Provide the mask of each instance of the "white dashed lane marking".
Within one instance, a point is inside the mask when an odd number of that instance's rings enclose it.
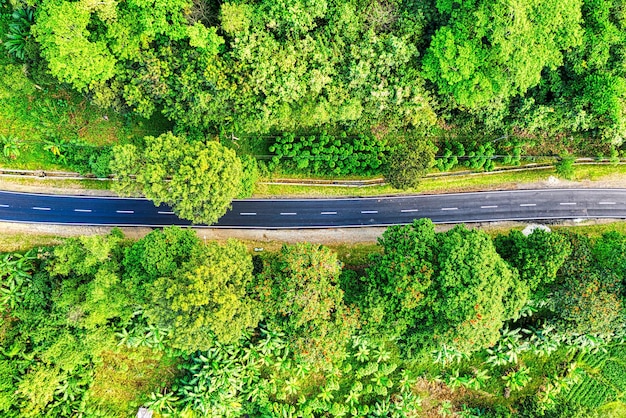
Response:
[[[451,207],[449,208],[441,208],[442,211],[449,211],[458,210],[458,208],[456,207]]]
[[[174,212],[168,211],[159,211],[156,213],[160,214],[165,215],[174,215]]]
[[[116,210],[116,213],[125,214],[134,214],[134,211],[132,210]]]
[[[90,213],[93,211],[90,209],[74,209],[74,212],[79,212]]]
[[[51,209],[52,208],[46,207],[32,207],[33,210],[50,211]]]
[[[498,206],[496,205],[484,205],[486,206],[481,206],[482,209],[487,209],[498,208]]]
[[[0,207],[8,208],[10,206],[5,204],[0,204]]]
[[[255,216],[258,214],[255,212],[242,212],[241,211],[240,216]]]
[[[285,216],[293,216],[298,214],[295,212],[281,212],[280,215]]]
[[[574,202],[563,202],[561,203],[560,204],[560,205],[565,206],[572,206],[578,204]]]
[[[400,211],[403,213],[419,212],[418,211],[418,209],[404,209]]]
[[[614,205],[617,203],[615,202],[602,201],[597,204],[604,205]]]
[[[362,214],[376,214],[379,212],[376,210],[365,210],[360,212]]]
[[[329,211],[327,212],[322,212],[319,214],[324,215],[337,215],[337,212],[333,211]]]
[[[536,204],[520,204],[520,207],[531,207],[536,206]]]

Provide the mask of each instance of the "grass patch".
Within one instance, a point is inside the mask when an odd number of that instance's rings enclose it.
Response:
[[[123,352],[104,351],[101,356],[101,363],[95,368],[94,380],[89,390],[89,401],[96,406],[99,411],[106,412],[107,416],[134,416],[138,408],[147,400],[150,393],[159,391],[170,383],[177,374],[177,361],[158,352],[153,351],[147,348],[125,348]]]
[[[105,191],[111,189],[111,181],[91,180],[87,179],[83,180],[67,179],[58,178],[54,179],[50,178],[20,177],[2,177],[0,180],[0,187],[2,190],[23,191],[25,187],[31,187],[35,190],[41,188],[53,193],[59,193],[81,194],[79,193],[72,193],[72,191],[91,190],[100,190]],[[37,192],[44,193],[43,189],[42,191],[36,191]]]
[[[547,181],[550,176],[556,176],[556,172],[552,167],[547,169],[486,174],[481,173],[437,178],[425,178],[417,188],[404,191],[397,190],[387,185],[382,185],[363,187],[327,186],[308,186],[285,184],[257,184],[254,195],[260,197],[281,196],[316,197],[341,196],[364,196],[430,193],[468,192],[473,191],[517,188],[521,184]],[[626,165],[613,166],[605,165],[585,165],[575,166],[574,180],[578,181],[589,180],[593,181],[622,179],[626,172]]]
[[[596,238],[608,232],[615,231],[626,235],[626,221],[615,221],[615,222],[595,224],[595,225],[566,226],[551,226],[551,229],[558,231],[570,230],[570,231],[586,235],[592,238]]]
[[[61,244],[64,239],[60,237],[52,235],[45,235],[20,233],[14,234],[4,233],[0,233],[0,252],[17,252],[26,251],[32,248],[42,246],[49,246]],[[0,222],[0,230],[2,226]]]

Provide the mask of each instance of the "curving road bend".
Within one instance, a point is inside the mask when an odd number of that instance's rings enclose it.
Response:
[[[428,195],[339,199],[250,199],[233,201],[232,208],[211,228],[255,228],[262,229],[384,226],[410,223],[413,219],[427,217],[438,223],[489,222],[494,221],[605,218],[626,218],[626,189],[544,189]],[[149,200],[140,199],[32,194],[0,191],[0,221],[56,224],[161,227],[171,225],[191,225],[188,221],[179,219],[168,206],[155,207]]]

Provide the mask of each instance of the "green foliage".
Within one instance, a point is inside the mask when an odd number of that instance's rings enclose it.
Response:
[[[571,255],[562,266],[558,275],[560,280],[554,296],[554,309],[564,328],[575,334],[598,334],[611,335],[616,331],[622,328],[623,314],[623,302],[621,297],[622,287],[622,277],[617,274],[619,270],[613,270],[614,266],[601,264],[594,256],[593,244],[590,239],[583,236],[573,234],[568,236],[572,249]],[[602,254],[601,250],[596,252]]]
[[[465,166],[474,170],[478,170],[482,169],[489,172],[495,168],[495,150],[494,146],[491,142],[479,143],[475,141],[466,144],[456,141],[446,141],[439,146],[438,157],[435,164],[440,171],[449,171],[459,165]]]
[[[74,326],[92,328],[104,325],[109,321],[115,318],[129,319],[132,313],[132,307],[128,303],[127,293],[121,282],[119,270],[122,259],[122,252],[120,248],[123,236],[119,230],[115,230],[110,235],[72,238],[62,245],[55,247],[54,256],[50,270],[51,277],[62,277],[56,304],[59,311],[63,312]]]
[[[554,68],[563,62],[562,52],[581,43],[581,0],[568,1],[544,0],[523,3],[479,1],[459,3],[447,0],[435,2],[446,23],[436,31],[424,57],[423,68],[425,76],[437,85],[440,95],[451,94],[455,105],[461,108],[476,109],[508,101],[511,97],[525,93],[528,89],[538,84],[544,67]]]
[[[164,203],[172,207],[178,216],[199,223],[211,224],[218,220],[227,210],[232,200],[238,193],[241,186],[242,168],[241,163],[233,151],[214,141],[202,142],[188,142],[185,138],[174,136],[171,132],[157,137],[145,137],[145,150],[139,151],[135,145],[130,144],[114,147],[110,170],[119,178],[114,188],[123,194],[131,194],[134,189],[139,188],[146,197],[152,200],[157,206]]]
[[[256,303],[245,293],[252,279],[252,261],[243,245],[232,240],[223,246],[215,244],[203,245],[193,231],[170,227],[160,231],[154,231],[134,244],[126,251],[123,262],[125,269],[124,281],[131,290],[132,297],[144,311],[147,321],[161,331],[167,333],[169,342],[173,346],[189,352],[210,347],[216,338],[222,342],[230,342],[238,339],[245,330],[257,326],[259,312]]]
[[[346,342],[357,327],[355,315],[343,304],[343,292],[337,284],[341,269],[341,264],[337,259],[337,255],[325,247],[308,244],[285,245],[277,255],[265,261],[264,269],[256,278],[255,291],[263,307],[265,322],[273,328],[282,330],[289,336],[294,348],[305,361],[318,368],[324,368],[343,357]]]
[[[116,60],[104,41],[94,42],[90,40],[91,33],[88,28],[92,14],[89,4],[84,2],[58,2],[48,1],[43,3],[36,13],[36,23],[31,29],[36,39],[41,46],[42,55],[47,59],[51,73],[61,81],[69,83],[78,90],[86,90],[91,83],[98,82],[104,82],[114,77]]]
[[[616,400],[626,389],[626,363],[624,355],[624,344],[616,344],[603,352],[584,355],[581,360],[581,366],[583,370],[582,379],[573,386],[571,390],[567,393],[565,398],[567,402],[574,404],[593,408],[597,408],[608,402]]]
[[[34,20],[34,11],[30,8],[22,8],[14,11],[12,15],[12,21],[9,26],[9,30],[6,34],[6,39],[3,43],[7,52],[19,60],[24,61],[32,52],[29,50],[32,49],[32,36],[30,33],[30,28]]]
[[[279,168],[285,172],[309,172],[315,174],[324,174],[345,175],[352,174],[369,175],[378,173],[385,160],[386,155],[389,151],[389,147],[384,139],[379,140],[362,135],[356,138],[348,139],[344,131],[337,138],[324,132],[318,136],[302,137],[298,139],[294,134],[287,134],[277,138],[275,143],[268,149],[275,154],[269,165],[270,171]]]
[[[421,179],[435,163],[434,157],[436,149],[430,142],[426,141],[408,140],[392,149],[388,158],[384,173],[386,181],[396,188],[401,189],[413,188],[417,187]]]
[[[2,145],[3,155],[7,158],[11,160],[15,160],[19,157],[21,153],[20,149],[21,149],[20,143],[18,138],[13,136],[8,136],[0,135],[0,145]]]
[[[200,248],[195,257],[174,273],[174,277],[160,276],[146,289],[148,293],[147,303],[144,307],[148,320],[158,326],[171,331],[172,335],[171,345],[189,352],[206,349],[213,344],[213,335],[221,342],[231,342],[238,339],[245,330],[255,327],[258,321],[258,307],[246,294],[246,289],[252,278],[252,263],[244,245],[230,240],[226,245],[222,246],[213,243]]]
[[[529,371],[527,367],[522,367],[517,370],[512,371],[501,377],[505,382],[507,388],[509,388],[513,391],[518,391],[522,389],[530,382],[531,378],[529,375]]]
[[[419,220],[408,226],[389,227],[380,240],[380,245],[385,249],[383,255],[375,258],[366,278],[368,285],[366,304],[372,325],[383,327],[385,333],[405,337],[409,346],[450,344],[460,351],[467,353],[493,344],[497,339],[504,321],[515,316],[527,298],[528,288],[519,279],[516,271],[510,269],[496,252],[490,238],[482,232],[468,230],[459,226],[445,233],[435,234],[433,224],[427,220]]]
[[[526,236],[519,231],[511,231],[508,236],[499,235],[494,241],[498,253],[515,268],[519,271],[520,277],[529,287],[531,291],[544,287],[555,280],[557,272],[572,250],[567,238],[557,233],[544,231],[536,228],[530,235]]]
[[[576,234],[533,234],[526,238],[515,234],[496,239],[498,251],[520,266],[526,281],[537,280],[535,295],[549,298],[530,301],[520,310],[529,290],[496,252],[487,234],[458,227],[436,234],[431,223],[422,219],[409,226],[389,228],[380,241],[383,253],[375,256],[363,279],[354,272],[340,279],[342,286],[351,280],[351,301],[359,306],[346,306],[338,283],[342,268],[335,254],[319,245],[295,244],[273,254],[263,253],[254,265],[244,245],[234,242],[204,244],[193,231],[173,227],[154,231],[135,243],[128,242],[118,230],[106,236],[71,238],[56,247],[0,256],[0,415],[5,416],[119,416],[134,413],[137,404],[146,404],[163,416],[371,416],[410,417],[420,413],[421,395],[431,399],[432,376],[437,376],[452,390],[463,386],[463,393],[473,398],[469,409],[454,397],[445,408],[467,415],[505,416],[513,408],[516,416],[592,417],[590,408],[618,400],[626,389],[625,345],[610,343],[623,334],[620,316],[614,318],[610,295],[621,301],[622,235],[606,234],[595,241]],[[364,330],[358,331],[357,308],[363,312]],[[429,360],[423,349],[433,350],[435,366]],[[506,388],[511,397],[500,398]],[[534,270],[541,279],[529,278]]]
[[[280,332],[262,328],[259,337],[247,339],[240,345],[221,345],[205,352],[200,352],[190,356],[182,368],[184,373],[175,384],[173,392],[165,394],[153,394],[152,408],[162,413],[171,414],[178,411],[196,416],[213,416],[234,417],[246,414],[253,416],[373,416],[406,417],[411,416],[419,410],[421,399],[410,390],[416,380],[410,371],[400,367],[383,345],[376,344],[362,337],[354,337],[350,346],[350,355],[325,375],[316,375],[301,364],[292,362],[293,351]]]
[[[572,179],[574,175],[574,167],[575,157],[571,156],[561,156],[559,160],[555,165],[556,172],[559,177],[566,179]]]
[[[240,158],[242,165],[242,183],[238,193],[237,198],[247,198],[251,196],[254,192],[255,185],[258,180],[259,176],[259,170],[257,160],[253,157],[249,155],[244,155]]]

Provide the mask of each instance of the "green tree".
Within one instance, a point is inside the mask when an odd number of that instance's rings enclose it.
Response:
[[[165,203],[171,206],[176,214],[195,223],[213,224],[226,212],[232,200],[238,193],[241,186],[242,164],[233,151],[214,141],[202,142],[189,142],[184,138],[175,136],[170,132],[157,137],[145,137],[145,150],[139,151],[136,146],[129,144],[114,147],[110,170],[119,178],[115,188],[122,194],[130,194],[134,180],[144,195],[158,205]]]
[[[171,276],[157,278],[147,290],[149,295],[145,311],[149,321],[172,332],[172,345],[186,351],[207,350],[213,343],[213,335],[221,342],[231,342],[240,338],[244,332],[256,326],[258,321],[258,309],[255,302],[245,293],[252,278],[252,261],[244,245],[235,241],[229,241],[223,246],[213,243],[203,246],[199,254]]]
[[[590,238],[579,234],[566,234],[572,249],[571,254],[563,264],[558,273],[558,282],[554,290],[553,307],[556,322],[565,332],[577,334],[610,334],[623,326],[623,302],[621,298],[622,284],[623,277],[619,275],[619,265],[604,265],[609,259],[605,258],[604,242],[596,249]],[[596,254],[600,256],[600,261],[596,258]]]
[[[558,161],[555,165],[555,169],[558,176],[565,179],[572,179],[574,175],[574,169],[575,157],[570,155],[565,155],[560,157]]]
[[[36,39],[40,43],[43,56],[47,59],[51,73],[61,81],[69,83],[78,90],[84,90],[93,82],[104,82],[114,77],[116,60],[104,41],[91,42],[90,38],[91,34],[88,28],[92,15],[89,2],[45,1],[36,11],[36,23],[31,29]]]
[[[367,275],[369,285],[367,307],[369,311],[366,315],[373,324],[394,335],[399,335],[413,347],[417,344],[422,347],[432,344],[449,344],[466,353],[491,345],[499,338],[499,331],[504,321],[515,316],[528,297],[528,287],[521,282],[516,271],[509,268],[497,253],[489,236],[482,232],[458,226],[447,232],[435,234],[431,220],[420,219],[408,226],[389,227],[379,242],[384,250],[383,255],[376,257]]]
[[[529,287],[532,292],[551,283],[556,279],[557,272],[572,250],[570,244],[565,236],[555,232],[548,232],[537,229],[527,236],[518,231],[512,231],[506,236],[500,235],[495,238],[494,243],[499,254],[514,267],[519,271],[520,277]]]
[[[562,64],[562,52],[581,43],[581,0],[537,0],[522,2],[511,1],[497,2],[479,0],[464,2],[453,0],[440,0],[435,2],[443,20],[448,22],[436,31],[424,56],[423,69],[425,76],[437,85],[440,95],[451,94],[457,107],[476,109],[502,101],[507,102],[510,97],[522,94],[539,83],[543,68],[554,68]]]
[[[420,181],[436,163],[434,159],[436,148],[429,141],[412,139],[414,140],[408,140],[393,148],[387,160],[385,171],[385,179],[394,187],[398,189],[405,189],[417,187]]]
[[[150,323],[171,332],[169,344],[187,351],[209,348],[215,341],[230,342],[238,339],[244,331],[257,325],[259,312],[257,304],[246,294],[252,278],[252,260],[245,247],[236,241],[229,241],[223,246],[213,243],[204,246],[193,230],[169,227],[162,230],[153,231],[126,250],[123,262],[125,286],[130,290],[133,299],[143,310]]]
[[[491,345],[499,338],[499,332],[505,320],[514,317],[524,304],[528,296],[528,287],[521,282],[516,271],[509,268],[497,253],[490,237],[480,230],[469,230],[462,226],[458,226],[439,236],[436,249],[438,273],[428,294],[432,328],[428,327],[422,331],[422,339],[434,338],[436,342],[450,343],[462,351],[468,352]]]
[[[55,298],[56,309],[64,314],[69,322],[77,326],[92,328],[105,325],[110,320],[116,319],[128,320],[133,314],[133,305],[129,301],[127,292],[121,282],[120,275],[120,270],[123,253],[122,239],[124,238],[122,232],[117,229],[107,236],[85,236],[77,238],[71,238],[54,248],[53,257],[48,266],[51,277],[57,277],[61,278],[59,291]]]
[[[615,231],[604,233],[594,246],[593,251],[595,257],[601,267],[613,270],[619,277],[622,277],[623,284],[626,285],[626,235]]]
[[[304,360],[319,367],[326,368],[332,363],[342,359],[345,351],[346,343],[356,328],[356,317],[343,302],[343,291],[339,288],[337,281],[341,272],[341,263],[337,260],[337,255],[328,248],[307,243],[301,243],[293,245],[284,245],[279,254],[269,257],[265,260],[263,271],[255,278],[255,291],[263,307],[265,321],[273,326],[283,330],[289,337]]]

